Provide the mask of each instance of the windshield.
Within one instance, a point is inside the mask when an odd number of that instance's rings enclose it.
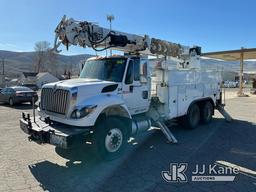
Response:
[[[107,58],[109,59],[92,60],[86,61],[86,62],[80,75],[80,78],[88,78],[104,80],[109,81],[120,82],[122,81],[126,63],[126,59],[124,58]]]

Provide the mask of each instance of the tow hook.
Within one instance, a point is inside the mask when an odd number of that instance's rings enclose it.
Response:
[[[52,122],[51,121],[49,116],[47,117],[46,117],[44,121],[46,122],[44,123],[51,125]]]

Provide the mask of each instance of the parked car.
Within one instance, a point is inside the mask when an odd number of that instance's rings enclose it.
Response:
[[[37,85],[35,84],[29,83],[25,83],[20,86],[22,86],[27,87],[33,90],[33,91],[37,91],[39,89]]]
[[[33,99],[32,99],[34,96],[34,102],[36,102],[38,100],[38,96],[36,92],[31,89],[27,87],[19,86],[14,86],[16,87],[11,87],[3,88],[0,93],[0,102],[7,103],[8,103],[12,106],[18,103],[31,102],[29,103],[33,104]]]
[[[225,81],[224,84],[223,84],[225,88],[236,88],[238,86],[238,82],[234,81]]]
[[[250,91],[250,93],[255,95],[256,93],[256,88],[251,88]]]

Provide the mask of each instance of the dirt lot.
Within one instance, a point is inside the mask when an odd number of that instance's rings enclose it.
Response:
[[[110,162],[104,162],[98,159],[94,156],[90,145],[84,146],[79,149],[73,150],[62,150],[49,145],[40,145],[28,141],[26,135],[20,130],[18,121],[22,111],[31,111],[30,105],[22,105],[12,108],[6,105],[0,105],[1,134],[0,137],[0,191],[41,191],[45,190],[52,191],[194,191],[198,192],[203,191],[238,191],[236,192],[256,191],[256,97],[252,96],[245,98],[238,98],[234,96],[234,90],[230,90],[226,92],[227,96],[226,108],[235,120],[231,123],[228,123],[216,112],[212,123],[207,126],[203,125],[192,131],[186,130],[180,127],[172,127],[171,129],[179,142],[178,144],[168,144],[163,134],[159,131],[151,131],[139,137],[130,144],[127,153],[120,159]],[[190,180],[185,183],[169,183],[163,180],[161,172],[170,169],[169,164],[186,162],[189,166],[188,171],[196,164],[213,164],[219,160],[225,161],[246,168],[244,172],[236,176],[234,182],[193,182]]]

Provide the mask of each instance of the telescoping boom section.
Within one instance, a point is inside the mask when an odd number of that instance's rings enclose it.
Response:
[[[149,55],[159,55],[176,57],[180,58],[184,57],[188,57],[191,52],[195,52],[197,55],[201,55],[201,47],[196,47],[190,48],[190,47],[154,38],[151,38],[147,35],[142,36],[108,29],[87,21],[77,21],[71,18],[64,16],[60,22],[57,26],[55,30],[56,35],[54,48],[56,51],[60,44],[64,44],[68,50],[69,45],[78,45],[82,47],[88,47],[92,48],[97,51],[105,50],[110,48],[128,53],[144,54]]]

